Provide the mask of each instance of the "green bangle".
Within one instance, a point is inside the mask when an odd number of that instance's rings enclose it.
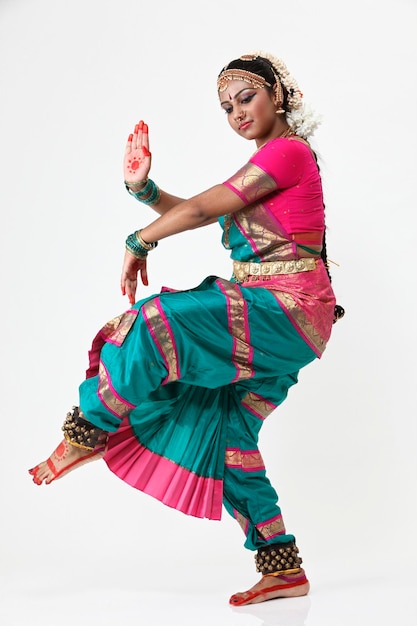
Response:
[[[140,230],[133,233],[128,236],[125,243],[127,251],[137,258],[143,260],[147,257],[149,251],[157,247],[158,242],[146,243],[142,238],[140,234],[141,230]]]
[[[147,205],[153,205],[158,203],[161,197],[161,193],[159,187],[150,179],[148,179],[147,182],[143,188],[136,192],[128,187],[126,183],[126,188],[130,195],[134,196],[137,200]]]

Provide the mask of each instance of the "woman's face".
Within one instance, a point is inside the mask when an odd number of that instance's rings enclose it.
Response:
[[[233,130],[246,139],[254,139],[258,146],[275,137],[280,133],[282,120],[281,122],[275,112],[276,108],[270,93],[266,88],[255,88],[245,81],[232,80],[227,83],[227,88],[223,91],[219,93],[219,97],[221,106],[226,113],[229,123]]]

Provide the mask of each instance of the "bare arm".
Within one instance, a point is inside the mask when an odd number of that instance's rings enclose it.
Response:
[[[159,202],[156,205],[152,205],[152,209],[160,215],[163,215],[170,210],[175,206],[185,200],[184,198],[177,197],[164,191],[161,188],[161,194]]]
[[[174,196],[161,190],[160,197],[152,208],[161,216],[141,230],[141,236],[147,242],[155,242],[178,233],[208,225],[215,222],[219,216],[237,211],[244,206],[244,202],[234,193],[224,185],[217,185],[187,200]],[[134,132],[129,136],[126,147],[124,159],[124,176],[131,189],[139,191],[145,187],[151,165],[151,155],[149,148],[148,126],[142,121],[135,126]],[[142,284],[148,285],[147,264],[146,259],[139,259],[126,251],[121,278],[121,288],[123,295],[127,295],[131,304],[134,304],[137,285],[137,277],[140,272]]]
[[[147,243],[158,241],[175,234],[207,225],[216,221],[219,216],[237,211],[245,206],[243,201],[233,192],[224,185],[216,185],[210,189],[188,200],[182,201],[146,227],[141,229],[141,236]],[[126,251],[121,276],[121,290],[123,295],[127,295],[131,304],[134,304],[137,286],[137,277],[140,272],[142,284],[148,285],[147,264],[147,259],[138,259]]]
[[[160,189],[161,194],[159,202],[151,207],[157,213],[162,216],[176,206],[187,201],[186,199],[174,196]],[[217,222],[217,217],[208,217],[205,221],[190,227],[190,229],[199,227],[211,224]]]
[[[149,242],[158,241],[165,238],[182,232],[200,227],[205,226],[216,221],[218,217],[228,213],[232,213],[244,207],[245,203],[233,192],[226,186],[219,184],[187,200],[182,201],[149,225],[142,229],[141,235],[145,241]]]

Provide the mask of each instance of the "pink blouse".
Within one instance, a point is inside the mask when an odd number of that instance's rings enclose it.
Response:
[[[321,179],[317,164],[312,151],[306,143],[294,138],[277,138],[267,143],[254,154],[246,165],[224,183],[228,187],[238,195],[247,205],[262,199],[262,203],[267,204],[269,210],[280,223],[288,234],[300,232],[324,231],[324,209]]]

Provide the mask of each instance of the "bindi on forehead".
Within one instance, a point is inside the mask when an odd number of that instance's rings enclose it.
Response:
[[[250,89],[257,89],[257,87],[249,85],[248,85],[244,87],[245,88],[239,90],[236,94],[232,95],[232,94],[229,90],[227,94],[228,99],[230,102],[237,99],[242,93]]]

